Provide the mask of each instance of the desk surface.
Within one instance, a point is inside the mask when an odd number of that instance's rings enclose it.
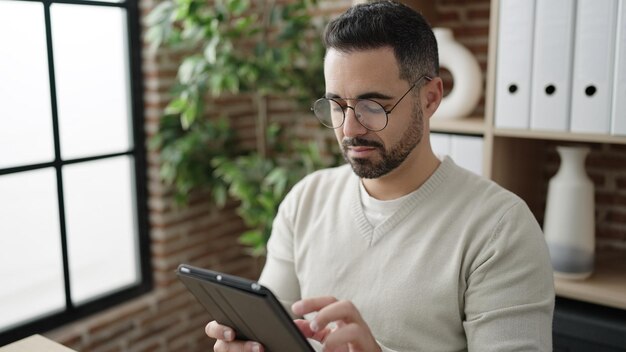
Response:
[[[28,352],[32,351],[61,352],[74,352],[74,351],[64,346],[46,338],[40,335],[33,335],[26,338],[15,342],[0,348],[0,352]]]

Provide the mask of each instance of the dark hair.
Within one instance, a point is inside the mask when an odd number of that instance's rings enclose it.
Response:
[[[326,49],[333,49],[343,52],[362,50],[375,49],[388,46],[392,48],[400,69],[400,78],[413,83],[422,75],[427,75],[434,77],[439,75],[439,65],[437,43],[431,27],[422,15],[405,5],[392,1],[376,1],[371,3],[361,4],[352,7],[328,24],[324,33],[323,40]]]

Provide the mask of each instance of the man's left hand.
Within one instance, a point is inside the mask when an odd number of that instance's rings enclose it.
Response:
[[[292,309],[295,314],[300,316],[317,311],[317,315],[311,321],[303,320],[296,320],[295,322],[305,336],[323,343],[324,347],[324,351],[341,352],[380,352],[381,349],[372,334],[367,324],[361,316],[358,310],[351,301],[343,300],[338,300],[333,297],[318,297],[301,300],[293,304]],[[337,325],[329,328],[328,324],[333,322]]]

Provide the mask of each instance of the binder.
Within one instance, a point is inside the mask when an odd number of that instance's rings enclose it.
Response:
[[[576,21],[574,59],[571,124],[570,128],[572,132],[608,134],[610,132],[611,106],[612,100],[615,39],[617,14],[617,0],[578,0]]]
[[[456,164],[473,172],[479,175],[483,175],[483,138],[477,136],[451,135],[450,151],[450,155]]]
[[[432,150],[438,157],[442,157],[450,154],[450,143],[451,135],[443,133],[430,133],[430,142]]]
[[[525,129],[529,128],[531,75],[534,23],[535,0],[501,0],[499,10],[499,31],[497,49],[495,107],[495,125],[499,128],[516,128]]]
[[[622,0],[619,4],[617,25],[616,46],[616,56],[613,92],[612,119],[611,134],[616,135],[626,135],[626,1]]]
[[[575,11],[575,2],[571,0],[537,0],[535,14],[535,26],[533,56],[531,101],[530,129],[541,130],[568,131],[569,127],[569,119],[571,84],[571,76]]]

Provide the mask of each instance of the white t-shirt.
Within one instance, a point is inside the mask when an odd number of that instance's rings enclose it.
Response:
[[[391,200],[379,200],[369,195],[362,182],[359,183],[361,203],[366,217],[368,221],[373,227],[377,226],[394,213],[401,207],[403,200],[411,196],[410,194]]]

